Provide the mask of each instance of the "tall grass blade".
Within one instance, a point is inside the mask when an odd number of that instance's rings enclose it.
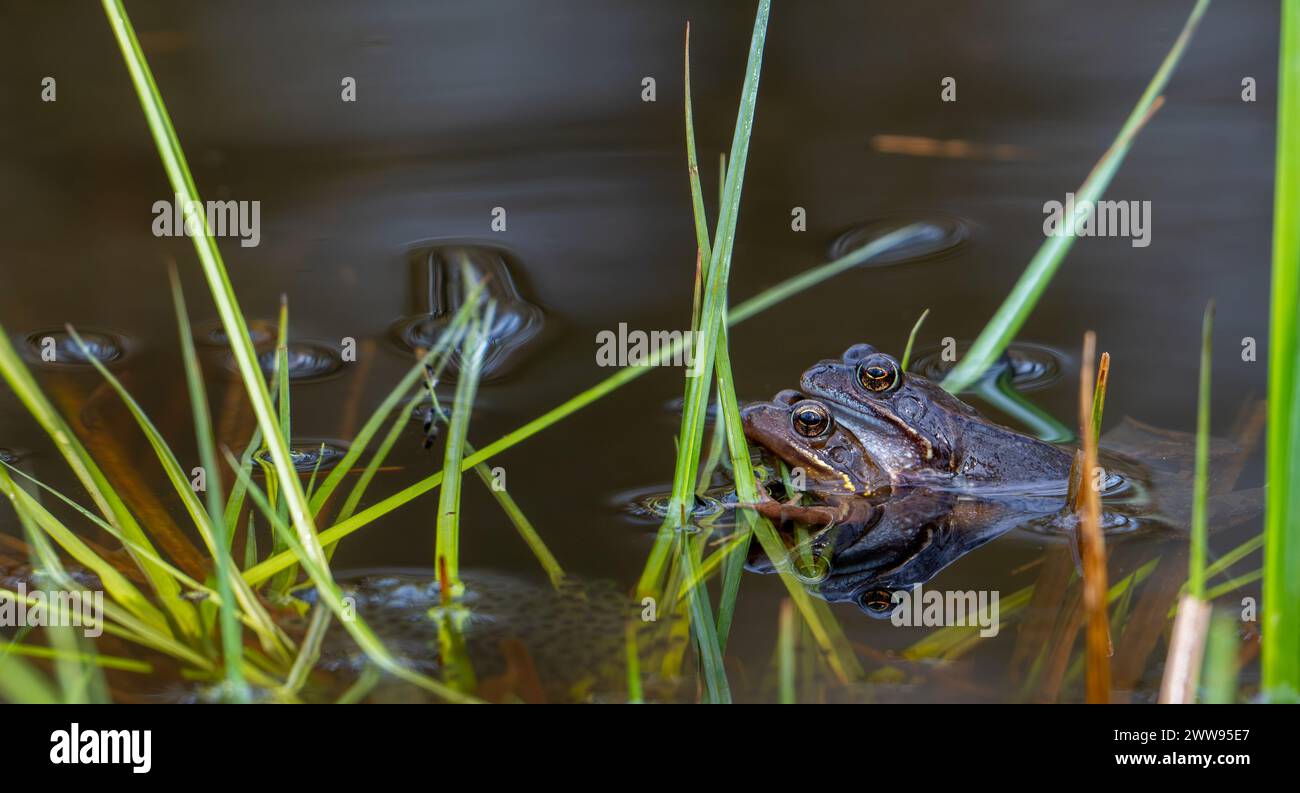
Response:
[[[443,466],[444,479],[439,501],[435,548],[436,554],[435,567],[446,579],[453,597],[459,597],[463,592],[463,584],[459,577],[459,532],[461,475],[469,424],[483,361],[490,340],[489,333],[494,319],[495,305],[489,300],[481,316],[472,320],[463,343],[461,368],[458,376],[451,419],[448,427]]]
[[[722,204],[706,273],[692,377],[686,379],[686,390],[673,485],[667,514],[638,589],[643,596],[659,591],[663,566],[672,543],[675,528],[684,525],[693,498],[702,442],[707,403],[717,346],[726,310],[726,294],[750,138],[758,96],[758,87],[771,0],[760,0],[752,33],[744,83],[728,161]]]
[[[237,702],[246,702],[251,698],[242,676],[242,635],[234,595],[235,587],[247,586],[238,575],[230,554],[230,543],[222,501],[223,490],[212,429],[212,421],[204,383],[191,331],[188,313],[179,279],[173,264],[169,269],[174,308],[176,315],[200,462],[206,476],[205,499],[213,542],[210,550],[215,560],[217,591],[221,601],[219,614],[220,636],[226,679],[226,696]]]
[[[1263,601],[1261,611],[1261,664],[1264,690],[1277,699],[1300,700],[1300,608],[1300,515],[1300,273],[1300,0],[1283,0],[1282,9],[1274,205],[1266,467],[1267,475]]]
[[[1200,600],[1205,600],[1206,565],[1208,536],[1207,515],[1209,460],[1212,338],[1214,317],[1214,301],[1210,301],[1204,310],[1198,393],[1197,427],[1195,446],[1195,466],[1191,520],[1191,550],[1189,558],[1188,594]]]
[[[200,205],[198,192],[173,127],[121,0],[103,0],[104,9],[122,53],[170,184],[187,211],[186,216],[202,233],[190,235],[215,303],[239,373],[274,466],[274,471],[302,552],[289,555],[283,570],[298,562],[307,570],[322,598],[361,647],[374,662],[391,673],[455,700],[460,696],[402,666],[359,619],[345,619],[348,609],[329,571],[328,560],[317,534],[312,514],[296,472],[287,442],[278,425],[275,412],[245,321],[219,251],[204,216],[194,209]]]
[[[1112,144],[1076,193],[1076,211],[1064,220],[1065,226],[1062,235],[1049,237],[1039,249],[1002,304],[958,364],[950,371],[941,384],[949,392],[958,393],[970,386],[996,361],[1021,328],[1072,246],[1078,221],[1091,202],[1099,201],[1122,163],[1136,136],[1161,103],[1161,95],[1209,4],[1209,0],[1198,0],[1174,44],[1148,85]]]
[[[705,583],[701,582],[690,588],[688,595],[691,628],[699,655],[700,667],[705,686],[705,702],[712,704],[731,704],[731,694],[715,624],[710,612],[708,591]],[[693,577],[694,557],[695,552],[691,542],[682,542],[681,546],[681,563],[686,577]]]

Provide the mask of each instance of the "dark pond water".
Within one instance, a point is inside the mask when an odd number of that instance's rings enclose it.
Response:
[[[221,247],[245,313],[270,322],[287,294],[296,355],[312,376],[294,384],[294,439],[348,439],[410,361],[394,330],[432,299],[411,252],[437,239],[504,248],[523,310],[509,321],[534,331],[509,368],[483,385],[470,441],[481,446],[610,374],[594,362],[595,335],[611,328],[680,329],[688,325],[695,257],[680,106],[683,23],[692,20],[694,101],[706,191],[717,181],[716,153],[729,145],[752,16],[750,3],[443,2],[130,3],[130,10],[204,198],[260,201],[260,245]],[[778,1],[773,11],[733,269],[735,301],[830,258],[838,244],[918,217],[932,220],[961,242],[934,256],[897,255],[891,266],[853,270],[736,328],[730,339],[741,399],[767,399],[812,363],[862,340],[898,354],[918,313],[931,309],[919,346],[975,336],[1042,241],[1043,204],[1077,188],[1116,132],[1182,26],[1190,2],[859,3]],[[1079,339],[1090,328],[1113,357],[1106,426],[1126,416],[1182,432],[1193,429],[1201,307],[1217,299],[1213,426],[1223,436],[1264,392],[1278,4],[1215,3],[1108,195],[1152,204],[1150,246],[1141,249],[1120,238],[1080,239],[1020,337],[1055,353],[1059,373],[1027,396],[1069,426],[1075,422]],[[97,4],[5,3],[1,145],[0,320],[16,343],[71,322],[87,331],[178,448],[188,449],[188,417],[165,266],[178,261],[196,326],[211,331],[216,317],[188,240],[154,237],[152,204],[171,196],[120,57]],[[631,587],[650,548],[653,528],[626,515],[625,494],[666,489],[672,470],[681,372],[664,369],[639,380],[501,456],[511,492],[569,573]],[[1007,629],[945,668],[917,667],[873,691],[879,699],[999,700],[1021,695],[1017,629]],[[933,585],[1011,593],[1032,584],[1062,544],[1038,531],[1013,530],[948,566]],[[428,495],[344,541],[334,561],[338,569],[430,566],[436,498]],[[741,698],[767,699],[781,588],[774,576],[745,576],[731,648]],[[482,487],[466,484],[462,564],[545,584],[530,554]],[[147,450],[92,371],[40,368],[42,382],[125,460],[147,460]],[[0,393],[0,447],[19,451],[27,471],[68,485],[61,462],[10,392]],[[911,645],[929,631],[866,618],[850,604],[833,609],[867,660]],[[375,499],[437,469],[415,421],[371,491]],[[223,398],[232,382],[218,347],[210,348],[207,369],[222,441],[238,445],[251,421]],[[1116,545],[1112,581],[1157,556],[1181,565],[1181,543],[1132,535]],[[1119,678],[1143,700],[1157,688],[1164,641]],[[1213,536],[1219,553],[1258,532],[1257,518]],[[320,360],[346,337],[358,340],[357,362]],[[1239,486],[1261,485],[1261,454],[1247,458]],[[57,103],[39,101],[42,77],[57,77]],[[937,101],[943,77],[957,78],[957,102]],[[355,77],[357,102],[340,102],[340,80]],[[1242,78],[1258,81],[1258,102],[1241,102]],[[1242,361],[1243,338],[1258,340],[1257,362]],[[807,230],[791,231],[792,207],[806,209]],[[642,79],[656,79],[657,102],[642,102]],[[160,496],[155,507],[180,519],[179,504]],[[494,207],[506,209],[506,231],[492,230]],[[1077,679],[1054,696],[1079,699]],[[0,528],[18,531],[7,510]]]

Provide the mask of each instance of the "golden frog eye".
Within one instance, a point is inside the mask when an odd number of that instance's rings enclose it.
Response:
[[[862,607],[872,612],[880,614],[891,610],[894,604],[892,591],[880,589],[881,590],[873,590],[863,593],[859,598],[859,602]]]
[[[791,419],[793,428],[801,436],[812,438],[825,434],[831,428],[831,418],[828,410],[821,404],[809,401],[797,404],[792,408]]]
[[[882,354],[876,354],[868,357],[859,363],[857,370],[857,378],[862,387],[872,394],[881,395],[888,393],[896,389],[901,384],[901,374],[897,363],[889,356]]]

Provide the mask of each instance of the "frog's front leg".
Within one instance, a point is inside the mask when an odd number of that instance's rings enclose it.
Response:
[[[760,490],[760,501],[756,504],[742,504],[741,507],[749,507],[776,523],[793,521],[813,526],[823,526],[827,527],[848,522],[867,524],[879,508],[865,499],[858,497],[832,496],[827,498],[828,503],[819,505],[803,505],[780,501],[770,498],[764,490]]]

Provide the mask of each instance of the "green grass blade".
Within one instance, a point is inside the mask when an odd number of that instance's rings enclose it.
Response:
[[[81,652],[71,653],[45,646],[13,643],[7,644],[0,638],[0,659],[9,654],[41,659],[66,660],[103,669],[108,669],[148,675],[154,673],[154,667],[150,664],[136,659],[92,653]],[[0,660],[0,676],[4,675],[3,660]]]
[[[926,307],[918,318],[911,330],[900,363],[900,367],[903,371],[907,370],[916,338],[922,325],[928,316],[930,309]]]
[[[688,599],[691,621],[691,628],[699,654],[701,671],[705,686],[705,701],[712,704],[731,704],[731,694],[719,641],[709,606],[709,596],[705,583],[700,582],[689,588]],[[691,542],[682,542],[680,560],[687,578],[694,578],[694,550]]]
[[[687,378],[686,391],[673,484],[667,516],[646,571],[653,573],[662,566],[659,558],[666,558],[669,543],[663,538],[684,523],[693,497],[703,435],[706,404],[712,378],[716,349],[726,311],[726,294],[750,139],[758,97],[758,89],[771,0],[760,0],[755,19],[738,113],[729,157],[721,209],[712,247],[701,310],[694,376]],[[661,582],[643,578],[638,588],[642,594],[651,594]]]
[[[413,399],[406,407],[400,408],[393,413],[388,431],[382,439],[376,452],[367,463],[357,481],[349,492],[338,515],[338,520],[345,520],[353,515],[358,504],[363,497],[371,482],[410,420],[407,410],[410,405],[416,404],[417,400]]]
[[[1203,694],[1200,701],[1207,704],[1231,704],[1236,701],[1238,640],[1236,626],[1231,615],[1222,611],[1216,611],[1211,620],[1202,677],[1203,682]]]
[[[240,308],[219,250],[204,217],[188,210],[187,218],[196,222],[203,232],[191,237],[230,346],[235,363],[274,464],[275,474],[287,503],[292,523],[304,550],[319,573],[328,576],[327,559],[317,537],[313,519],[291,458],[287,440],[280,432],[268,390]],[[185,207],[200,206],[198,193],[164,104],[121,0],[103,0],[104,10],[119,46],[170,184]],[[328,588],[328,581],[321,581],[322,588]]]
[[[464,302],[430,349],[423,354],[381,402],[350,443],[347,453],[339,460],[313,495],[310,503],[314,516],[323,507],[348,471],[354,467],[372,439],[382,426],[385,419],[414,387],[428,366],[445,362],[451,349],[460,339],[484,288],[483,283],[476,283],[468,291]]]
[[[297,695],[306,681],[308,674],[319,658],[322,643],[332,615],[329,609],[319,603],[313,611],[307,630],[283,688],[286,694]]]
[[[1007,297],[964,356],[940,384],[951,393],[958,393],[970,386],[996,361],[1021,328],[1072,246],[1075,238],[1074,231],[1085,201],[1096,202],[1101,198],[1124,159],[1135,137],[1157,107],[1159,98],[1209,4],[1209,0],[1198,0],[1176,41],[1142,95],[1112,144],[1076,193],[1076,212],[1065,220],[1065,234],[1049,237],[1039,249]]]
[[[1204,312],[1203,320],[1198,395],[1197,428],[1195,447],[1195,468],[1191,522],[1188,593],[1199,600],[1205,600],[1205,589],[1208,527],[1207,529],[1208,470],[1210,427],[1210,404],[1212,341],[1214,314],[1214,302],[1210,301]]]
[[[629,704],[644,704],[644,696],[641,679],[639,652],[637,634],[637,622],[629,620],[625,628],[625,650],[626,674]]]
[[[13,651],[13,645],[0,638],[0,700],[14,704],[56,704],[61,702],[61,698],[51,683],[35,668],[18,657],[18,653]]]
[[[215,575],[218,595],[221,601],[219,612],[220,637],[226,677],[226,697],[238,702],[249,702],[250,695],[242,675],[243,644],[239,613],[235,602],[234,591],[236,587],[246,586],[238,574],[230,554],[230,542],[226,532],[227,524],[223,510],[220,468],[217,463],[210,411],[203,379],[190,327],[190,321],[180,282],[174,267],[168,269],[173,299],[200,462],[206,476],[205,499],[213,542],[210,551],[215,559]],[[269,617],[263,613],[259,617],[266,617],[267,636],[275,635]]]
[[[490,339],[488,334],[494,319],[495,305],[489,301],[482,316],[471,321],[462,351],[462,363],[457,380],[455,396],[445,444],[443,472],[445,476],[439,499],[435,549],[436,555],[435,568],[444,584],[450,586],[452,597],[459,597],[463,592],[463,584],[459,577],[459,533],[461,473],[469,424],[483,361]]]
[[[1280,698],[1293,699],[1300,696],[1300,563],[1300,318],[1297,311],[1300,304],[1300,0],[1283,0],[1282,11],[1274,207],[1266,467],[1267,475],[1263,601],[1261,612],[1261,663],[1264,688]]]
[[[566,576],[563,569],[540,535],[505,487],[497,488],[492,471],[485,464],[481,463],[474,466],[473,470],[494,497],[546,573],[553,586],[559,586]],[[465,447],[467,452],[473,453],[473,447],[467,443]]]

